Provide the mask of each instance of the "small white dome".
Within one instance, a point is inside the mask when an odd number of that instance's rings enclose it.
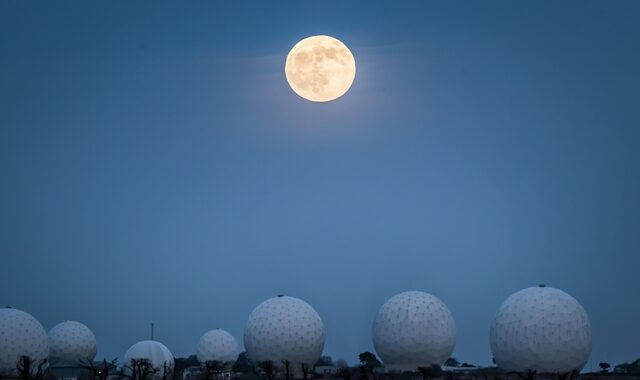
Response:
[[[172,370],[174,363],[174,358],[171,352],[166,346],[159,342],[151,340],[145,340],[137,343],[130,347],[124,355],[123,366],[126,371],[130,371],[130,368],[132,359],[147,359],[153,367],[157,370],[156,377],[161,377],[163,373],[166,363],[167,371]]]
[[[320,356],[324,347],[325,335],[324,325],[318,313],[307,303],[297,298],[285,296],[278,296],[267,300],[256,307],[249,316],[244,333],[244,345],[250,358],[255,361],[271,361],[278,363],[287,360],[294,364],[304,363],[309,366],[313,366]]]
[[[414,370],[421,366],[442,365],[451,354],[456,342],[456,327],[452,314],[445,304],[435,296],[419,291],[408,291],[393,296],[382,305],[373,323],[373,343],[376,351],[386,366],[393,369]]]
[[[49,347],[47,334],[42,325],[31,315],[21,310],[10,308],[0,308],[0,376],[7,377],[14,377],[18,376],[16,365],[17,366],[21,356],[28,356],[34,364],[32,368],[32,376],[37,372],[37,366],[47,360],[49,355]],[[46,369],[48,363],[42,368]]]
[[[533,369],[539,373],[565,373],[582,369],[588,360],[591,350],[591,330],[589,318],[582,306],[572,297],[563,291],[551,287],[539,286],[524,289],[510,296],[501,306],[492,324],[490,332],[491,348],[498,367],[508,371],[525,372]]]
[[[52,365],[80,365],[84,363],[93,361],[95,357],[97,349],[97,345],[95,336],[87,326],[81,323],[73,321],[68,321],[57,324],[49,331],[50,359]]]
[[[238,356],[238,345],[234,337],[226,331],[221,329],[214,329],[204,334],[200,339],[197,348],[197,354],[198,360],[202,362],[213,361],[217,361],[223,363],[235,363]]]

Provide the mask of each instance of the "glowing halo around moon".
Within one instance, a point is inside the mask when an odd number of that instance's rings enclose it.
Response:
[[[286,58],[285,71],[286,79],[295,93],[308,100],[315,102],[327,102],[338,98],[346,93],[351,86],[355,78],[356,69],[354,56],[344,43],[332,37],[324,35],[316,35],[301,40],[293,47]]]

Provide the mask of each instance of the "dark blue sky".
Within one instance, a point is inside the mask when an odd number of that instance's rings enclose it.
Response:
[[[488,327],[500,304],[513,292],[540,282],[563,289],[581,301],[591,317],[594,335],[593,363],[630,361],[640,356],[638,287],[640,206],[640,2],[521,2],[195,2],[0,2],[0,7],[0,302],[31,312],[48,329],[62,320],[79,320],[94,330],[99,342],[99,356],[121,356],[130,345],[148,336],[148,322],[156,322],[158,338],[178,356],[193,353],[199,336],[210,328],[227,328],[240,342],[247,315],[261,301],[282,292],[306,300],[318,310],[327,328],[326,353],[353,362],[360,351],[371,350],[370,329],[376,310],[388,297],[405,290],[424,290],[441,298],[452,310],[459,330],[455,356],[462,361],[490,364]],[[296,41],[313,34],[328,34],[345,41],[357,59],[357,77],[351,90],[337,101],[324,104],[305,102],[289,89],[283,73],[285,55]]]

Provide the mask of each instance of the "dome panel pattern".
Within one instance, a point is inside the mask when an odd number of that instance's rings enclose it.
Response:
[[[309,304],[297,298],[285,296],[279,296],[267,300],[257,306],[249,316],[244,333],[244,342],[245,348],[251,359],[255,361],[265,361],[270,360],[277,364],[287,359],[292,363],[302,363],[311,366],[318,360],[323,350],[325,339],[325,331],[323,323],[319,315]]]
[[[510,296],[502,305],[491,326],[490,333],[491,349],[498,366],[504,370],[522,372],[534,370],[540,373],[565,373],[582,369],[588,360],[591,350],[591,327],[587,313],[577,300],[561,290],[549,287],[539,286],[524,289]]]
[[[374,347],[387,368],[402,370],[415,370],[420,366],[442,365],[451,354],[456,342],[456,326],[451,312],[443,302],[433,295],[419,291],[408,291],[393,296],[382,305],[374,321],[372,334]]]
[[[174,367],[174,357],[168,348],[160,342],[151,340],[145,340],[137,343],[130,347],[125,354],[123,364],[125,367],[125,372],[130,371],[130,367],[132,359],[147,359],[157,371],[154,377],[157,378],[161,378],[166,364],[169,371]]]
[[[197,348],[197,357],[200,362],[215,361],[226,363],[235,363],[238,356],[238,345],[234,337],[227,331],[220,329],[214,329],[204,334],[200,339]]]
[[[49,358],[49,347],[47,334],[42,325],[31,315],[21,310],[10,308],[0,308],[0,376],[5,377],[14,377],[18,376],[16,367],[19,361],[21,356],[28,356],[35,364],[32,369],[32,376],[37,372],[37,365]]]
[[[95,357],[97,349],[97,345],[95,336],[89,328],[80,322],[71,321],[67,321],[54,326],[49,333],[49,342],[50,348],[51,364],[55,366],[76,365],[80,365],[84,363],[93,361]]]

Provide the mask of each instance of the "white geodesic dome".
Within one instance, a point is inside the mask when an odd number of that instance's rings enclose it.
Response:
[[[565,373],[582,369],[588,360],[591,350],[591,327],[587,313],[577,300],[561,290],[544,286],[525,288],[510,296],[501,306],[491,326],[490,333],[491,348],[498,367],[508,371],[524,372],[532,370],[542,373]]]
[[[450,356],[456,343],[456,326],[451,312],[443,302],[433,295],[419,291],[408,291],[396,295],[387,300],[379,310],[373,323],[372,336],[375,349],[387,368],[402,370],[416,370],[418,367],[443,364]]]
[[[128,373],[131,369],[131,365],[132,359],[147,359],[153,367],[157,370],[155,377],[162,377],[166,364],[167,372],[168,370],[171,375],[174,364],[174,357],[168,348],[160,342],[152,340],[145,340],[137,343],[130,347],[124,355],[123,366],[124,370]]]
[[[220,329],[215,329],[207,332],[200,338],[197,348],[197,357],[200,362],[215,361],[223,363],[235,363],[238,356],[238,345],[236,339],[227,331]]]
[[[14,377],[18,376],[16,365],[17,366],[22,356],[28,356],[34,364],[31,369],[32,375],[35,375],[38,366],[48,360],[49,352],[49,347],[47,334],[42,325],[31,315],[23,311],[7,307],[0,309],[0,376],[5,377]],[[48,365],[48,362],[41,368],[46,369]]]
[[[50,357],[51,365],[56,366],[74,366],[81,365],[87,362],[92,362],[95,357],[97,349],[97,344],[95,336],[91,330],[85,325],[79,322],[71,321],[67,321],[58,324],[51,329],[49,333]]]
[[[278,296],[267,300],[256,307],[249,316],[244,333],[244,342],[245,348],[250,358],[255,361],[272,361],[277,364],[287,360],[294,364],[302,363],[312,367],[320,357],[324,346],[325,334],[323,322],[318,314],[309,304],[297,298],[285,296]]]

